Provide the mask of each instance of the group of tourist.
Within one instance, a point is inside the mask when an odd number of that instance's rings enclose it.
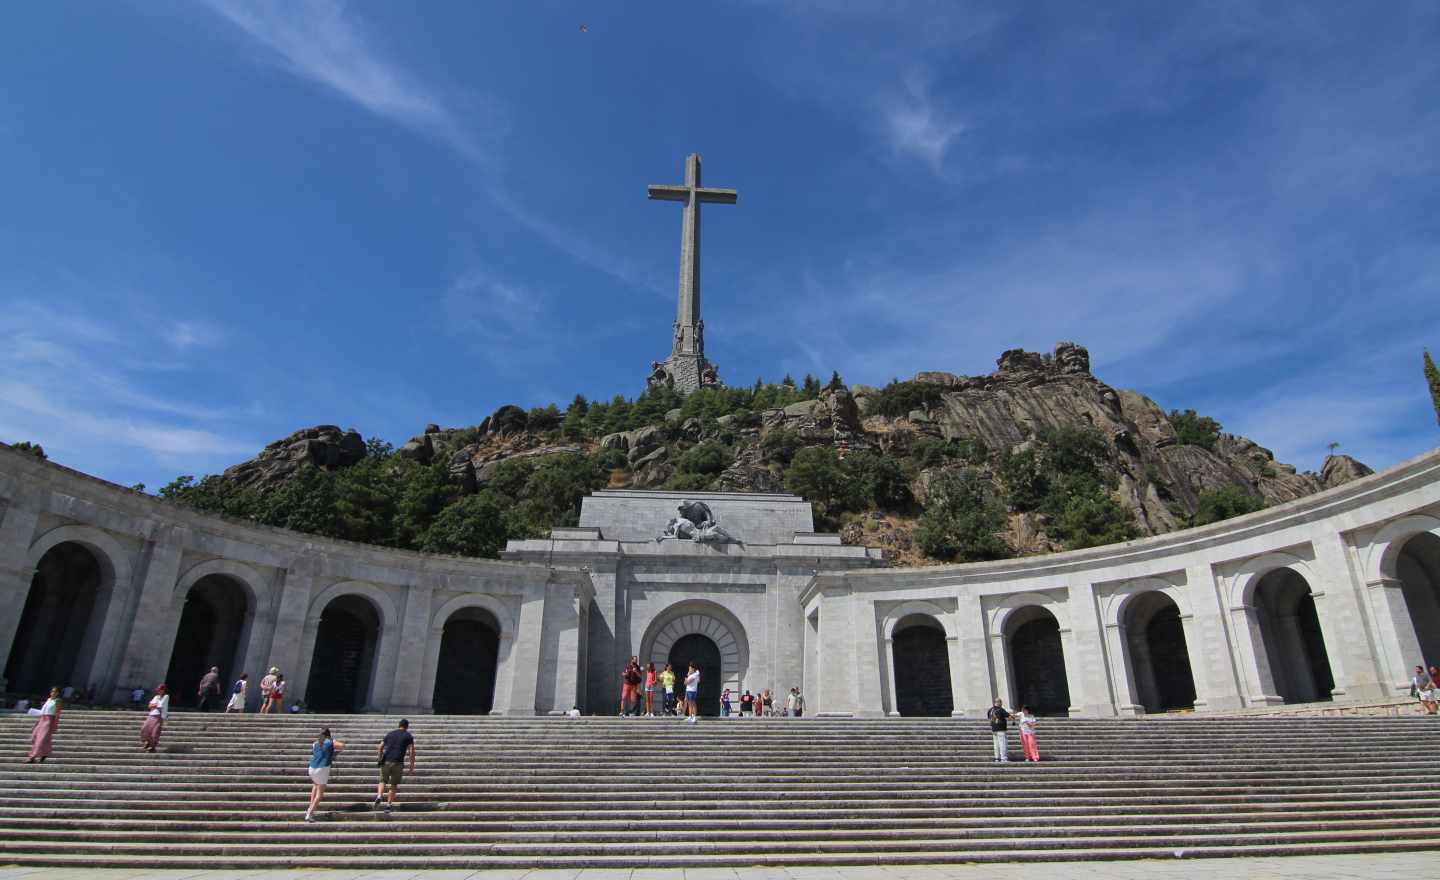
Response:
[[[414,774],[416,766],[416,751],[415,738],[409,731],[409,719],[400,719],[396,728],[385,735],[379,744],[376,755],[376,764],[379,769],[379,781],[373,803],[374,808],[383,806],[388,814],[397,804],[399,787],[406,772]],[[324,727],[312,744],[311,756],[307,772],[312,784],[309,802],[304,818],[307,823],[315,821],[314,814],[322,799],[326,788],[336,773],[335,761],[337,754],[345,748],[345,742],[334,738],[329,727]]]
[[[621,693],[619,711],[620,717],[639,716],[655,718],[655,701],[657,689],[662,691],[661,714],[685,718],[690,724],[698,721],[698,694],[702,674],[694,662],[689,664],[683,683],[683,695],[677,698],[676,689],[677,676],[671,664],[666,664],[663,670],[657,672],[653,661],[642,669],[636,656],[632,656],[621,672]],[[643,686],[643,705],[641,699],[641,686]]]
[[[1427,668],[1422,665],[1416,665],[1411,684],[1411,696],[1417,698],[1420,704],[1421,710],[1424,714],[1435,715],[1440,711],[1440,668],[1432,664]]]
[[[777,715],[784,717],[802,717],[804,710],[804,699],[798,687],[792,687],[778,712],[776,711],[771,690],[767,689],[758,694],[753,694],[747,688],[738,700],[738,715],[742,717],[748,715],[752,717],[773,717]],[[720,713],[723,718],[737,713],[730,689],[726,688],[721,694],[720,703]]]
[[[993,759],[996,763],[1009,763],[1007,725],[1012,717],[1017,721],[1025,762],[1039,762],[1038,741],[1036,737],[1037,718],[1033,715],[1028,706],[1022,706],[1019,713],[1012,713],[1004,708],[1003,700],[997,698],[986,714],[992,731]]]

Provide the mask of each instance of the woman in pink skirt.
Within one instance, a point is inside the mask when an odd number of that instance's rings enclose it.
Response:
[[[169,697],[166,684],[157,685],[155,696],[149,701],[148,714],[141,732],[141,744],[144,751],[155,752],[160,739],[164,723],[168,718]]]
[[[32,732],[30,753],[26,763],[43,762],[52,754],[53,736],[58,727],[62,703],[60,689],[52,688],[46,702],[40,711],[40,715]]]

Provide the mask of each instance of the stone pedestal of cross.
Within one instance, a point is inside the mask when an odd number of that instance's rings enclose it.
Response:
[[[649,185],[647,194],[651,200],[679,201],[684,205],[683,215],[677,312],[673,328],[672,352],[664,362],[652,362],[652,372],[648,382],[650,386],[667,385],[686,395],[700,388],[719,385],[716,369],[704,358],[703,321],[700,316],[700,204],[705,203],[736,204],[737,190],[702,187],[701,182],[701,161],[698,154],[690,154],[686,160],[684,185]]]

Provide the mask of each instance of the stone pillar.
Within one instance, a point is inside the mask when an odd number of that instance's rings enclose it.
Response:
[[[1003,633],[991,633],[988,639],[989,656],[994,679],[994,694],[991,699],[1000,698],[1009,706],[1015,704],[1015,695],[1012,691],[1012,671],[1007,640]],[[975,715],[980,718],[989,707],[988,702],[983,710],[977,709]]]
[[[138,587],[133,590],[136,600],[131,606],[128,595],[120,596],[121,585],[116,585],[106,622],[108,628],[124,632],[124,618],[131,617],[126,646],[118,664],[118,673],[108,679],[106,693],[118,701],[130,686],[138,684],[148,690],[161,681],[168,671],[179,615],[174,602],[174,593],[178,580],[183,550],[170,529],[161,528],[142,554],[141,564],[134,566],[133,578]]]
[[[1335,685],[1333,694],[1336,699],[1367,701],[1382,699],[1391,695],[1391,688],[1385,681],[1388,677],[1380,662],[1378,646],[1373,643],[1367,621],[1364,588],[1359,577],[1352,573],[1348,549],[1343,534],[1334,533],[1314,543],[1319,584],[1311,585],[1321,630]]]
[[[579,702],[580,670],[584,634],[581,630],[583,619],[582,606],[589,601],[590,592],[586,585],[566,582],[547,584],[535,700],[532,709],[535,714],[562,715]]]
[[[1264,642],[1263,630],[1258,610],[1252,603],[1231,607],[1232,631],[1236,634],[1237,662],[1243,677],[1247,706],[1281,705],[1285,701],[1276,692],[1275,684]]]
[[[857,697],[857,649],[849,586],[838,578],[821,588],[819,639],[816,654],[818,691],[808,697],[808,705],[817,717],[851,717],[859,713]]]
[[[1403,584],[1399,579],[1383,576],[1366,583],[1366,597],[1375,631],[1383,684],[1391,697],[1406,697],[1409,693],[1413,666],[1426,662],[1418,640],[1408,604],[1403,593]]]
[[[506,702],[502,704],[497,697],[492,714],[503,714],[513,716],[530,716],[536,714],[537,683],[541,668],[546,606],[551,592],[553,573],[548,580],[531,582],[524,585],[520,610],[517,620],[517,633],[510,653],[513,657],[509,674],[509,691]]]
[[[955,713],[969,717],[984,717],[992,699],[992,682],[989,639],[986,634],[986,620],[979,597],[974,590],[962,588],[957,597],[957,608],[954,619],[958,642],[952,658],[952,689],[954,696]]]
[[[1072,717],[1082,717],[1113,714],[1113,708],[1096,703],[1087,702],[1088,693],[1086,677],[1080,659],[1080,649],[1074,629],[1061,627],[1059,631],[1062,653],[1064,660],[1070,703],[1068,714]]]
[[[1242,642],[1248,643],[1248,633],[1243,635],[1230,629],[1235,619],[1209,565],[1197,564],[1186,568],[1185,575],[1192,616],[1181,613],[1196,691],[1196,710],[1225,711],[1242,708],[1245,704],[1241,688],[1241,657],[1248,648],[1241,649]]]
[[[1060,629],[1061,641],[1070,696],[1071,714],[1092,717],[1113,717],[1116,713],[1109,687],[1103,642],[1104,634],[1101,628],[1092,584],[1086,580],[1071,580],[1065,602],[1072,630]]]
[[[258,672],[262,678],[271,667],[278,667],[287,680],[287,704],[304,700],[318,623],[318,613],[313,621],[308,618],[311,594],[318,569],[318,560],[308,555],[295,558],[284,572],[278,599],[273,639],[270,645],[268,661]],[[259,703],[258,680],[252,690],[254,702]]]
[[[618,583],[619,577],[618,562],[598,560],[590,563],[590,575],[594,590],[589,636],[587,687],[587,710],[593,712],[612,712],[617,698],[615,683],[617,672],[623,661],[619,658],[629,656],[628,616],[624,611]]]
[[[8,660],[15,636],[34,575],[34,568],[29,563],[29,548],[34,538],[39,516],[38,511],[21,506],[13,497],[0,514],[0,684],[3,684],[4,666]]]
[[[1106,622],[1105,628],[1109,662],[1110,678],[1117,712],[1121,715],[1130,716],[1144,715],[1145,711],[1139,697],[1139,692],[1128,647],[1127,627],[1122,624],[1114,622]]]
[[[946,642],[947,657],[950,669],[950,679],[952,694],[952,710],[951,717],[965,717],[965,701],[969,689],[962,680],[963,670],[963,660],[962,639],[957,635],[946,635]]]
[[[428,656],[431,609],[434,585],[425,581],[410,585],[406,592],[401,617],[393,680],[388,696],[382,698],[383,691],[377,688],[375,702],[391,713],[414,714],[421,712],[425,706],[420,693]]]
[[[893,640],[893,636],[884,637],[879,659],[882,666],[882,684],[886,690],[882,693],[882,705],[888,717],[901,717],[898,708],[898,697]]]

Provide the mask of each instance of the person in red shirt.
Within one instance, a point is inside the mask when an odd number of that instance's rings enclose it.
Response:
[[[642,677],[637,657],[632,656],[622,673],[622,691],[620,703],[620,716],[628,716],[637,704],[638,700],[638,689],[642,681]]]

